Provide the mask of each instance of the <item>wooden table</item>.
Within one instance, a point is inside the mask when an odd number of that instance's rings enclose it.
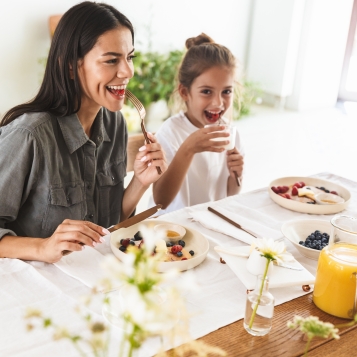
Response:
[[[322,321],[337,324],[345,323],[351,321],[332,316],[317,308],[312,301],[312,293],[275,307],[272,330],[266,335],[262,337],[255,337],[246,332],[243,326],[243,320],[240,320],[211,333],[205,336],[200,339],[208,344],[222,348],[227,354],[227,356],[272,356],[276,357],[281,356],[287,357],[298,356],[303,356],[306,344],[306,339],[300,331],[287,328],[287,321],[292,321],[295,315],[299,315],[303,317],[316,316]],[[357,353],[357,325],[340,330],[340,340],[331,339],[314,338],[311,343],[308,355],[310,357],[322,356],[326,357],[331,356],[355,356]]]

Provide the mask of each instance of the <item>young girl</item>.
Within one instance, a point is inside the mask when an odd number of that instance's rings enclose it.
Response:
[[[241,180],[243,169],[243,154],[238,133],[236,132],[234,149],[225,151],[221,146],[229,141],[211,141],[212,138],[226,139],[229,134],[223,131],[224,127],[219,124],[228,122],[223,116],[232,105],[236,71],[236,60],[230,51],[225,47],[216,43],[205,34],[186,40],[187,51],[184,57],[178,73],[179,84],[178,91],[186,106],[186,111],[173,116],[165,121],[155,135],[165,152],[169,167],[167,171],[153,186],[153,197],[154,201],[163,205],[162,213],[205,202],[217,200],[238,193],[241,187],[236,183]],[[215,123],[218,125],[205,128],[206,125]]]
[[[74,6],[63,15],[54,34],[52,41],[44,77],[40,90],[32,101],[13,108],[6,113],[0,125],[0,257],[56,262],[61,259],[63,250],[78,251],[86,246],[94,246],[102,241],[101,237],[108,233],[106,228],[128,218],[132,213],[145,190],[159,177],[156,166],[165,172],[167,166],[160,146],[154,136],[149,136],[153,143],[142,146],[134,163],[134,177],[124,191],[123,181],[126,171],[126,160],[127,132],[126,123],[120,112],[124,102],[126,86],[133,75],[134,33],[132,24],[124,15],[110,5],[86,1]],[[155,165],[150,164],[155,159]]]

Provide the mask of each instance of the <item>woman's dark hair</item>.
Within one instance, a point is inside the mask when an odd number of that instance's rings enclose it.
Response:
[[[108,4],[85,1],[74,6],[67,11],[61,18],[55,31],[51,44],[43,80],[38,93],[35,98],[28,102],[17,106],[9,110],[4,116],[1,122],[0,126],[4,126],[26,112],[49,112],[57,116],[66,116],[78,112],[81,106],[81,92],[77,68],[78,60],[83,58],[93,47],[100,36],[110,30],[123,26],[129,29],[132,35],[132,40],[134,45],[134,29],[127,17],[113,7]],[[72,80],[70,68],[74,69],[73,70]]]

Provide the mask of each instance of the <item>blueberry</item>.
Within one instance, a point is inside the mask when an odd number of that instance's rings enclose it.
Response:
[[[327,243],[327,238],[323,237],[321,240],[322,243]]]
[[[177,257],[182,257],[183,255],[184,254],[180,251],[176,253]]]
[[[132,238],[129,243],[131,245],[135,245],[135,242]]]
[[[194,255],[194,251],[192,250],[189,251],[189,252],[192,257]]]
[[[169,241],[167,242],[166,243],[167,248],[168,247],[171,247],[175,244]]]
[[[299,241],[299,245],[304,245],[304,241]]]
[[[314,234],[315,232],[315,234],[322,233],[318,230],[315,230]]]
[[[135,241],[138,241],[143,239],[143,237],[141,233],[141,231],[139,231],[135,233],[134,238]]]
[[[178,246],[179,245],[183,247],[185,247],[185,242],[183,240],[179,240],[178,242]]]
[[[325,191],[325,188],[323,187],[318,188],[322,190]]]
[[[329,193],[331,192],[327,189],[325,189],[326,194],[327,193]]]
[[[315,201],[308,201],[307,204],[315,204]]]
[[[119,247],[119,251],[120,250],[123,252],[125,252],[127,248],[127,247],[122,245]]]

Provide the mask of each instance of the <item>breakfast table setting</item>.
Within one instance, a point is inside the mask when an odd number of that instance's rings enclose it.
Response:
[[[184,227],[187,237],[187,249],[193,251],[192,258],[174,263],[182,276],[190,275],[197,285],[196,289],[184,293],[185,305],[189,315],[189,333],[192,339],[198,339],[225,350],[228,356],[303,356],[306,342],[300,332],[288,329],[287,324],[296,315],[306,316],[314,315],[325,321],[338,324],[349,320],[325,312],[317,307],[312,300],[320,251],[306,248],[299,244],[299,235],[306,236],[321,226],[325,232],[330,232],[331,221],[337,214],[357,218],[357,183],[328,171],[303,178],[305,182],[326,182],[334,190],[340,189],[345,201],[341,207],[334,211],[328,204],[319,210],[317,205],[301,203],[305,208],[296,210],[292,201],[274,192],[271,187],[285,182],[279,179],[263,188],[219,200],[185,208],[161,215],[155,214],[134,225],[117,229],[105,237],[102,244],[63,256],[59,262],[52,264],[14,259],[0,258],[0,356],[54,356],[82,356],[70,342],[61,340],[56,342],[48,330],[38,329],[28,332],[24,318],[27,308],[37,308],[57,322],[73,329],[81,329],[82,323],[75,310],[82,297],[88,295],[102,276],[101,265],[106,256],[111,256],[124,260],[126,255],[119,248],[122,240],[138,231],[143,224],[150,228],[167,223]],[[275,300],[271,331],[263,336],[252,336],[243,326],[248,292],[254,291],[256,277],[247,264],[256,240],[264,237],[284,244],[292,260],[279,264],[273,264],[269,277],[269,290]],[[333,355],[337,350],[349,353],[357,347],[353,326],[340,331],[340,342],[330,339],[314,339],[309,348],[309,356]],[[147,338],[138,351],[138,356],[154,356],[160,350],[160,338],[156,336]],[[102,306],[98,303],[88,308],[93,315],[106,319]],[[119,343],[118,326],[113,326],[111,340],[113,346]],[[159,267],[164,272],[169,263],[163,262]],[[286,181],[291,185],[298,177]]]

